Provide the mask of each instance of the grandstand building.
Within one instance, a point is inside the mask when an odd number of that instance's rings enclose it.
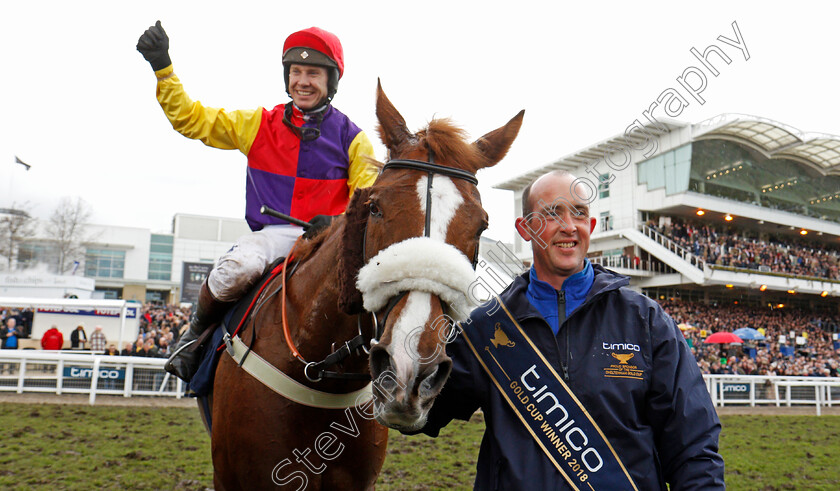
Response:
[[[0,296],[12,297],[121,299],[162,304],[192,303],[200,285],[219,257],[229,250],[236,240],[251,231],[244,219],[176,213],[173,218],[171,232],[155,232],[147,228],[91,224],[86,225],[85,237],[78,264],[64,274],[58,275],[56,241],[41,227],[36,235],[18,244],[10,269],[0,272]],[[481,237],[480,252],[502,273],[488,278],[488,282],[502,289],[522,267],[510,252],[512,245]]]
[[[204,278],[197,273],[206,274],[218,258],[232,246],[236,239],[249,231],[247,223],[242,219],[176,213],[173,218],[171,231],[159,233],[146,228],[90,224],[86,225],[79,261],[72,270],[57,275],[57,242],[41,227],[36,235],[23,241],[18,247],[9,270],[0,276],[0,292],[7,296],[61,297],[61,291],[67,297],[135,300],[140,302],[175,303],[186,301],[183,289],[198,286]],[[83,287],[76,285],[80,281],[84,282]],[[73,285],[67,282],[75,278]]]
[[[634,127],[629,133],[601,141],[535,170],[495,185],[514,192],[517,216],[521,216],[521,192],[535,178],[550,170],[566,170],[578,176],[589,195],[580,197],[590,203],[590,214],[599,220],[591,238],[590,259],[630,278],[632,287],[660,300],[679,298],[708,302],[738,302],[760,306],[795,306],[840,314],[840,137],[822,134],[805,134],[781,123],[748,115],[726,114],[694,125],[668,119]],[[517,236],[513,252],[527,263],[531,260],[530,246]]]

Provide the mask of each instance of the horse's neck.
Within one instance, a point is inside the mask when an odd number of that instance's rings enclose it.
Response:
[[[287,319],[294,337],[306,342],[309,349],[329,353],[332,348],[332,343],[340,344],[354,336],[357,330],[355,317],[344,314],[338,309],[339,282],[339,259],[341,251],[340,227],[332,227],[331,235],[325,238],[323,243],[301,263],[288,286],[288,293],[293,315]]]

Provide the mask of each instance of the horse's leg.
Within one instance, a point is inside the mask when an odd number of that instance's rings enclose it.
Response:
[[[237,412],[237,399],[242,400],[242,393],[236,383],[236,371],[241,371],[227,354],[223,354],[218,364],[214,381],[214,401],[212,412],[211,452],[214,471],[214,486],[217,490],[222,489],[235,490],[240,488],[235,484],[236,473],[233,464],[231,455],[242,449],[230,448],[225,442],[229,441],[230,426],[234,429],[242,423]]]
[[[276,394],[235,364],[229,356],[223,355],[217,370],[214,386],[212,446],[215,485],[228,490],[277,489],[278,485],[274,481],[280,481],[294,470],[306,469],[296,461],[295,449],[305,449],[312,444],[307,428],[306,418],[296,413],[294,404]],[[317,475],[309,474],[307,490],[321,490]],[[275,468],[285,459],[289,459],[292,465],[279,468],[279,475],[275,476]],[[291,484],[300,486],[300,479],[292,479]]]
[[[388,429],[371,420],[366,420],[359,409],[351,407],[349,413],[336,412],[330,417],[332,425],[328,424],[326,429],[340,437],[339,441],[345,446],[342,453],[338,458],[327,463],[329,467],[328,471],[324,473],[324,489],[373,489],[386,456],[387,446]],[[345,428],[356,426],[358,430],[358,435],[353,437],[336,430],[338,424]],[[348,421],[352,415],[354,421]]]
[[[214,394],[212,444],[215,487],[231,491],[245,489],[277,489],[281,483],[290,489],[302,486],[305,478],[307,491],[326,489],[372,489],[385,458],[388,430],[377,423],[364,417],[361,408],[352,407],[348,410],[325,410],[303,406],[293,403],[271,391],[236,365],[229,357],[224,355],[217,370]],[[334,434],[335,442],[326,449],[318,447],[318,438],[326,432]],[[341,448],[341,455],[333,459],[323,459],[318,452],[335,452]]]
[[[214,470],[214,491],[225,491],[226,489],[224,485],[219,478],[217,473]]]

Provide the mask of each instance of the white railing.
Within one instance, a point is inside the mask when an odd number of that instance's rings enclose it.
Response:
[[[184,392],[183,382],[162,370],[166,360],[162,358],[150,358],[127,356],[108,356],[97,354],[34,350],[0,350],[0,392],[24,392],[89,394],[89,404],[95,404],[96,395],[120,395],[125,397],[142,396],[163,396],[181,398]]]
[[[796,405],[815,405],[816,414],[820,416],[822,407],[840,406],[840,377],[805,377],[748,375],[703,375],[705,382],[715,406],[738,405],[748,405],[752,407],[759,405],[791,406]]]
[[[638,230],[646,236],[660,245],[664,247],[669,251],[675,254],[693,266],[703,271],[705,268],[705,261],[679,245],[668,237],[643,224],[638,224]]]
[[[171,376],[162,369],[166,359],[137,357],[107,356],[94,354],[35,350],[0,350],[0,392],[30,392],[62,394],[89,394],[89,404],[95,404],[96,395],[183,397],[184,385],[181,380]],[[840,377],[798,377],[751,375],[703,375],[706,385],[715,406],[748,405],[773,405],[777,406],[814,405],[819,416],[823,407],[840,406]]]
[[[656,261],[640,260],[637,264],[633,259],[626,256],[597,256],[587,257],[591,262],[612,269],[621,268],[648,272],[669,274],[676,271],[666,264],[660,261]]]

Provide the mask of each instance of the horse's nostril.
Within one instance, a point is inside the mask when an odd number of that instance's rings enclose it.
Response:
[[[422,399],[428,399],[427,403],[431,403],[433,397],[439,393],[448,377],[451,371],[452,365],[451,360],[446,359],[435,366],[432,370],[425,374],[419,387],[419,394]]]
[[[370,353],[370,365],[371,377],[375,380],[379,378],[382,374],[393,370],[392,367],[390,354],[388,353],[386,349],[378,346],[372,346]]]

